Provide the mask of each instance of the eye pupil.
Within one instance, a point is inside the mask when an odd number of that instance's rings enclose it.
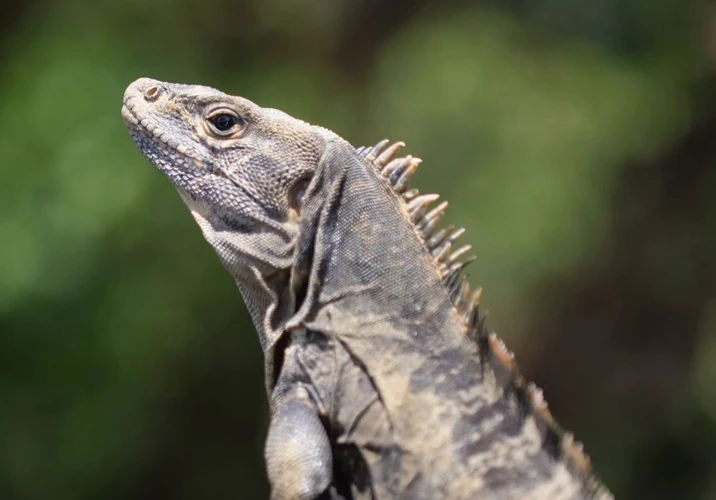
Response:
[[[235,116],[228,114],[221,114],[211,118],[212,124],[220,131],[226,131],[231,129],[237,124],[238,120]]]

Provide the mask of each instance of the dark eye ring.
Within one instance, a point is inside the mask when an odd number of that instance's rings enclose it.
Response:
[[[230,132],[236,128],[243,126],[243,120],[237,115],[231,112],[225,111],[221,111],[209,117],[208,120],[216,131],[223,134]]]

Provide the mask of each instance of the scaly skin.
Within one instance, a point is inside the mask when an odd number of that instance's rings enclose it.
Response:
[[[327,498],[378,499],[554,499],[611,498],[611,494],[591,474],[588,458],[550,416],[539,390],[521,379],[511,355],[494,335],[488,335],[478,317],[479,291],[472,294],[460,271],[469,261],[461,259],[466,248],[451,253],[452,243],[463,231],[437,231],[446,204],[427,209],[437,197],[408,190],[407,182],[420,161],[411,157],[395,157],[402,144],[356,149],[332,132],[213,89],[139,79],[126,90],[122,115],[139,149],[173,183],[227,270],[235,279],[255,323],[266,360],[266,385],[273,410],[264,453],[274,500]]]

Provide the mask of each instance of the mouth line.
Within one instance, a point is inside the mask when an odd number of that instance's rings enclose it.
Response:
[[[122,116],[125,123],[135,141],[137,136],[144,138],[149,138],[154,142],[159,144],[188,160],[191,160],[197,169],[211,173],[225,178],[231,182],[244,193],[258,203],[256,197],[252,194],[251,190],[246,188],[241,181],[229,173],[217,168],[211,163],[203,161],[199,158],[191,154],[174,141],[166,138],[161,132],[157,133],[158,127],[151,129],[148,125],[144,123],[135,110],[136,106],[132,103],[138,97],[134,96],[130,96],[124,100],[122,108]],[[164,167],[157,163],[139,145],[139,148],[146,157],[159,169],[163,171]]]
[[[144,121],[135,110],[136,107],[133,102],[136,98],[134,95],[124,99],[121,112],[124,123],[130,131],[131,135],[139,135],[143,137],[151,138],[154,142],[159,143],[172,151],[193,162],[197,167],[211,170],[210,166],[199,158],[188,151],[187,147],[168,137],[156,126],[151,129],[151,123],[145,117]]]

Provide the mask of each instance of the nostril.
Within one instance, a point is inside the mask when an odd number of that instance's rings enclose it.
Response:
[[[160,89],[158,86],[154,85],[150,87],[144,92],[144,96],[147,101],[153,101],[157,99],[160,93]]]

